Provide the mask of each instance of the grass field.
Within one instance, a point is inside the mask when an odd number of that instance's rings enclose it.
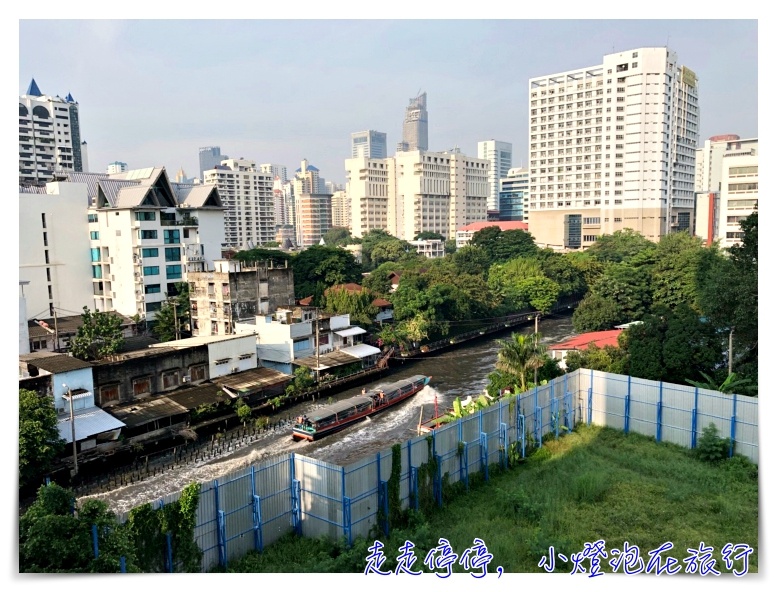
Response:
[[[710,566],[710,561],[684,562],[701,544],[712,549],[713,567],[722,573],[744,570],[745,558],[733,559],[744,546],[734,552],[729,570],[720,553],[727,543],[750,546],[753,550],[747,559],[749,573],[757,573],[758,525],[758,467],[739,457],[713,464],[697,459],[691,451],[642,436],[594,426],[582,426],[557,441],[549,441],[516,467],[503,472],[491,469],[489,483],[482,481],[472,484],[469,492],[449,492],[443,508],[435,509],[429,517],[411,513],[403,526],[392,528],[390,537],[379,536],[386,559],[380,570],[395,570],[401,546],[408,540],[415,544],[413,571],[434,571],[423,564],[428,551],[438,546],[440,537],[447,539],[454,553],[461,556],[479,537],[493,556],[487,567],[490,574],[500,565],[506,573],[545,572],[539,564],[544,556],[549,567],[549,547],[555,547],[555,573],[570,573],[580,566],[590,573],[591,557],[574,563],[572,556],[582,557],[586,544],[603,540],[606,557],[598,555],[601,572],[612,573],[613,548],[623,552],[625,543],[636,546],[646,572],[650,558],[649,552],[671,541],[673,548],[661,554],[663,567],[670,556],[678,561],[670,568],[695,573]],[[342,544],[289,535],[261,552],[229,563],[228,572],[364,572],[372,539],[355,541],[349,550]],[[483,573],[483,564],[453,565],[453,572]],[[623,574],[623,565],[640,569],[636,556],[617,568]]]

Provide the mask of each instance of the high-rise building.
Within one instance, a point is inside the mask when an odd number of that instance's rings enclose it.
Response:
[[[387,158],[387,152],[386,133],[370,130],[351,133],[352,158],[366,157],[369,158]]]
[[[259,167],[260,172],[271,175],[274,180],[278,176],[281,182],[285,184],[288,180],[287,173],[287,167],[284,165],[268,163],[260,164]]]
[[[275,240],[275,218],[273,200],[273,178],[268,174],[260,172],[253,161],[242,159],[227,159],[213,169],[204,171],[204,184],[216,184],[223,204],[227,208],[224,216],[225,232],[225,246],[243,249],[250,249]]]
[[[528,202],[529,172],[527,168],[511,168],[506,176],[499,180],[499,221],[528,221],[528,217],[524,209],[525,202]]]
[[[106,172],[108,174],[113,174],[125,172],[129,169],[127,163],[122,162],[118,161],[114,161],[108,165]]]
[[[426,107],[426,94],[425,92],[411,99],[406,110],[403,126],[402,140],[397,147],[397,152],[403,152],[421,150],[428,150],[428,113]]]
[[[385,159],[349,158],[345,163],[348,181],[346,190],[351,203],[351,231],[354,236],[360,237],[374,228],[383,229],[403,240],[412,241],[421,232],[436,232],[447,238],[454,237],[457,228],[471,222],[486,220],[489,164],[486,160],[469,157],[457,151],[445,152],[416,151],[399,152],[393,157]]]
[[[351,224],[350,207],[351,204],[346,191],[342,190],[337,190],[332,193],[332,197],[331,201],[332,205],[332,227],[350,228]]]
[[[323,236],[332,227],[332,213],[331,194],[295,193],[296,227],[297,246],[304,248],[319,244]]]
[[[654,241],[666,234],[688,227],[693,213],[695,152],[698,139],[699,114],[697,77],[690,69],[679,64],[677,54],[666,47],[636,49],[605,55],[602,64],[529,79],[529,124],[530,170],[528,211],[531,232],[538,244],[557,249],[578,249],[590,246],[602,235],[629,228]]]
[[[740,244],[743,236],[740,223],[758,209],[758,139],[742,139],[737,135],[730,134],[710,137],[696,152],[696,183],[695,234],[703,239],[709,244],[718,239],[721,247],[725,248]]]
[[[488,210],[499,210],[499,180],[506,177],[512,166],[512,143],[491,140],[478,142],[477,153],[478,158],[485,159],[490,162],[489,183]]]
[[[19,184],[42,186],[56,178],[61,178],[69,172],[80,172],[84,170],[81,151],[82,147],[79,118],[79,106],[70,93],[65,97],[43,95],[33,78],[26,93],[19,98]]]
[[[295,196],[303,193],[314,194],[320,194],[324,193],[325,189],[322,183],[320,183],[320,173],[318,168],[309,164],[307,160],[303,158],[300,168],[296,169],[294,183],[294,192]]]
[[[199,160],[200,172],[199,170],[200,179],[204,179],[204,172],[213,169],[223,161],[228,159],[230,157],[221,154],[221,150],[219,146],[199,147]]]

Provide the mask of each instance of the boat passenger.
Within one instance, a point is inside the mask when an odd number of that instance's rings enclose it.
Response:
[[[383,391],[382,388],[379,392],[379,398],[381,406],[385,401],[385,396]]]

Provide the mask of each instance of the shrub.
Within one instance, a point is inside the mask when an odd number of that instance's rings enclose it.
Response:
[[[703,429],[702,434],[697,443],[696,453],[699,458],[705,461],[714,463],[722,460],[728,457],[731,443],[730,438],[722,438],[718,436],[718,429],[712,422],[708,426]]]

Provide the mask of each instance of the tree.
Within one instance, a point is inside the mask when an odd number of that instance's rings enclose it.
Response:
[[[472,275],[484,275],[487,273],[491,259],[488,253],[484,248],[470,245],[466,245],[452,254],[452,260],[455,267],[460,273],[466,273]]]
[[[371,252],[370,257],[373,265],[378,265],[390,261],[398,262],[407,259],[413,259],[419,256],[415,248],[406,241],[402,241],[397,238],[392,240],[384,240],[374,245]]]
[[[655,249],[655,263],[652,267],[653,302],[666,305],[673,308],[683,303],[697,309],[698,279],[700,269],[704,262],[703,256],[705,249],[700,238],[691,236],[686,231],[663,235]]]
[[[389,277],[391,273],[400,269],[400,265],[394,262],[387,262],[382,264],[363,279],[362,286],[366,289],[380,296],[387,296],[390,294],[392,285]]]
[[[618,263],[627,262],[644,251],[651,251],[655,248],[655,244],[635,230],[631,229],[618,230],[614,234],[601,236],[587,250],[588,255],[602,262]]]
[[[527,384],[526,373],[531,370],[537,370],[543,366],[546,346],[540,344],[540,334],[525,335],[513,332],[511,339],[498,341],[501,348],[497,356],[496,369],[517,377],[521,392],[527,390]]]
[[[577,369],[582,368],[618,374],[625,374],[627,354],[623,349],[609,345],[605,345],[602,349],[592,342],[586,349],[570,351],[566,354],[565,363],[567,372],[572,372]]]
[[[360,281],[361,275],[359,266],[351,253],[341,248],[316,245],[306,249],[292,258],[292,266],[294,274],[295,293],[298,298],[304,298],[318,292],[323,293],[323,289],[338,284]]]
[[[234,255],[233,259],[244,263],[265,261],[274,265],[282,267],[290,261],[292,256],[284,251],[265,248],[256,247],[248,250],[241,250]]]
[[[554,252],[548,249],[543,249],[538,258],[543,276],[557,283],[560,289],[559,298],[565,298],[584,295],[588,286],[587,285],[582,270],[568,257],[559,253]]]
[[[575,310],[572,317],[574,330],[579,333],[584,333],[611,329],[621,322],[622,316],[620,309],[614,301],[599,294],[595,293],[589,293],[580,303]]]
[[[445,240],[445,238],[442,234],[428,231],[418,233],[415,237],[414,240],[418,241],[423,240]]]
[[[47,396],[40,396],[36,392],[25,389],[19,389],[19,487],[28,485],[48,471],[52,463],[64,449],[65,442],[60,436],[58,428],[58,420],[52,399]]]
[[[81,316],[82,324],[78,329],[76,334],[71,341],[71,352],[73,356],[86,361],[102,359],[117,352],[124,345],[124,338],[122,332],[122,319],[118,314],[111,312],[90,311],[85,305]]]
[[[350,314],[350,319],[352,324],[371,325],[378,313],[378,308],[372,304],[374,297],[368,290],[364,289],[358,292],[353,292],[343,288],[330,288],[325,294],[325,311],[337,314]]]
[[[157,311],[152,328],[152,332],[160,341],[164,342],[190,336],[189,328],[190,308],[189,286],[188,282],[177,282],[174,293],[166,293],[167,300],[163,301],[161,308]]]
[[[353,243],[353,238],[350,229],[346,227],[336,227],[332,226],[323,236],[324,241],[327,246],[345,246]]]
[[[365,269],[374,269],[376,266],[372,259],[372,252],[375,246],[381,242],[386,241],[395,241],[400,240],[383,229],[374,228],[362,236],[361,242],[362,246],[362,261]]]
[[[489,226],[474,233],[469,245],[482,247],[489,254],[491,262],[504,262],[516,257],[531,257],[537,254],[538,250],[531,234],[522,230],[508,230],[503,232],[498,226]]]
[[[517,286],[517,290],[521,297],[542,314],[548,314],[556,303],[560,292],[559,286],[553,281],[543,276],[535,276],[521,280]]]
[[[457,250],[457,245],[455,239],[450,239],[445,241],[444,246],[445,251],[446,255],[454,254]]]

